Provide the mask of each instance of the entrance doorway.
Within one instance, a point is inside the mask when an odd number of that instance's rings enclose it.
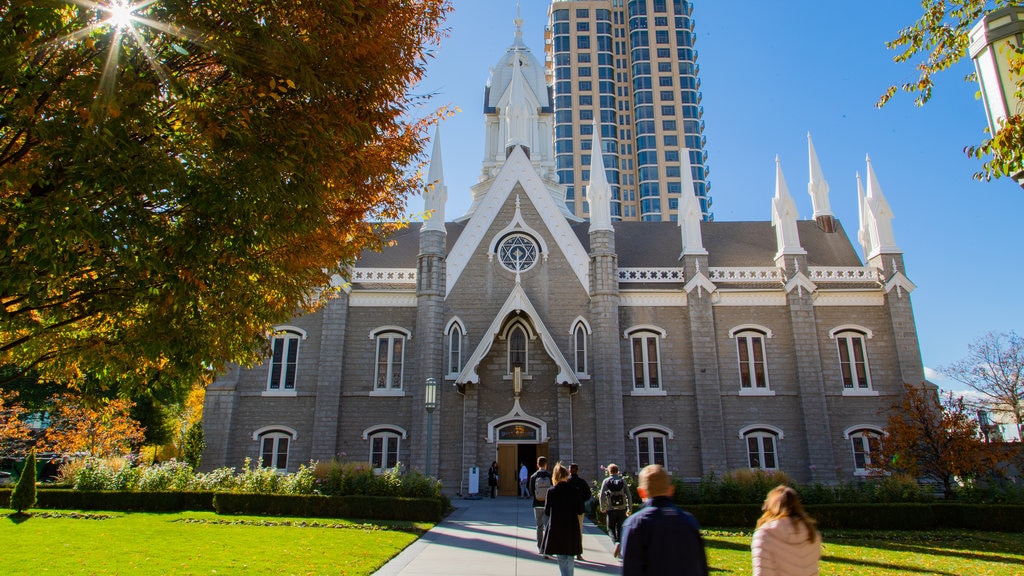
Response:
[[[504,496],[517,496],[519,492],[519,470],[522,464],[526,465],[529,474],[533,474],[536,470],[536,459],[540,456],[547,456],[548,450],[548,443],[513,444],[498,444],[499,483],[498,494]]]

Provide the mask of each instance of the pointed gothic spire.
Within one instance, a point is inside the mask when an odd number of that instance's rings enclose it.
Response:
[[[775,195],[772,201],[772,224],[775,228],[778,251],[775,258],[788,254],[804,254],[805,250],[801,247],[796,223],[798,214],[795,203],[790,195],[782,172],[780,160],[777,155],[776,160],[776,174]]]
[[[590,231],[603,230],[612,230],[611,217],[611,189],[607,179],[603,157],[603,151],[601,143],[600,128],[595,118],[593,125],[590,176],[590,183],[586,190],[590,209]]]
[[[858,170],[856,174],[858,199],[859,227],[857,237],[862,249],[864,259],[865,263],[872,252],[871,236],[869,230],[869,218],[867,210],[867,204],[863,184]]]
[[[432,153],[427,178],[427,188],[424,193],[424,207],[430,214],[424,225],[423,230],[433,230],[444,231],[445,213],[445,207],[447,200],[447,189],[444,180],[441,150],[440,126],[438,125],[435,131]]]
[[[512,73],[509,90],[509,99],[505,109],[506,131],[506,151],[510,150],[513,146],[520,145],[527,149],[529,148],[529,103],[525,90],[521,58],[517,54],[512,63]]]
[[[682,242],[682,255],[703,255],[708,253],[702,243],[701,225],[702,213],[695,191],[690,158],[690,151],[686,149],[680,149],[682,184],[682,194],[678,217],[678,222],[681,230]]]
[[[517,10],[516,17],[514,20],[514,24],[516,28],[514,42],[517,45],[523,45],[523,37],[522,28],[523,20],[521,14],[521,6],[518,1],[516,7]]]
[[[891,222],[894,216],[882,191],[868,156],[866,157],[868,182],[865,196],[869,227],[869,233],[871,237],[872,251],[869,257],[884,253],[889,254],[902,252],[896,245]]]
[[[834,216],[830,207],[829,186],[823,174],[809,131],[807,135],[808,142],[809,170],[808,192],[811,198],[813,210],[813,217],[817,223],[825,232],[835,232]]]

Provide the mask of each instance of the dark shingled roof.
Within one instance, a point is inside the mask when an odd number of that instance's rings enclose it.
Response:
[[[708,253],[709,266],[775,266],[774,257],[777,251],[774,227],[767,221],[751,222],[703,222],[701,227],[704,246]],[[680,267],[681,233],[676,222],[615,222],[614,226],[619,266],[625,268],[656,267]],[[814,221],[798,221],[797,225],[801,244],[807,252],[808,266],[836,266],[853,267],[862,266],[861,260],[840,224],[836,220],[836,231],[832,233],[823,232]],[[391,238],[393,244],[381,252],[363,252],[355,266],[362,268],[416,268],[419,249],[419,233],[423,223],[413,223],[398,232]],[[464,224],[450,222],[445,224],[447,232],[447,249],[449,253],[465,228]],[[589,222],[573,224],[573,230],[585,248],[589,251]]]

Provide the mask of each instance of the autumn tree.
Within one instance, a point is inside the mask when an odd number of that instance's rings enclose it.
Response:
[[[917,80],[888,88],[878,101],[877,106],[884,106],[899,90],[915,95],[915,105],[922,106],[932,97],[934,86],[934,76],[952,67],[968,55],[970,29],[985,15],[1002,7],[1020,5],[1020,0],[921,0],[923,14],[916,22],[900,30],[897,37],[885,45],[898,53],[893,57],[897,63],[914,62],[918,75]],[[1024,116],[1018,113],[1007,118],[995,134],[978,145],[965,148],[969,156],[984,160],[981,171],[975,174],[976,179],[988,179],[1009,176],[1019,178],[1024,170]],[[1018,79],[1018,87],[1024,86],[1024,47],[1017,45],[1002,46],[1007,52],[1011,71]],[[963,79],[968,82],[976,82],[973,71]]]
[[[0,458],[6,458],[19,453],[23,453],[24,447],[28,445],[31,435],[31,431],[24,420],[27,410],[19,401],[17,393],[8,391],[0,388]]]
[[[64,396],[54,399],[50,425],[47,429],[42,444],[46,450],[61,454],[77,454],[84,453],[94,456],[118,456],[130,453],[139,447],[144,439],[144,428],[130,417],[131,401],[117,399],[92,403],[80,397]]]
[[[917,387],[905,385],[904,395],[890,409],[886,434],[881,444],[881,457],[878,462],[879,471],[905,473],[941,484],[946,497],[951,497],[956,480],[973,478],[991,469],[994,464],[990,454],[978,437],[977,423],[972,417],[962,396],[956,397],[949,393],[940,396],[935,389],[927,386]]]
[[[0,239],[0,364],[34,370],[44,379],[75,389],[89,374],[104,388],[190,387],[205,371],[218,371],[229,361],[251,366],[263,354],[269,329],[299,311],[315,308],[324,293],[362,250],[380,248],[394,225],[370,227],[369,222],[398,222],[421,182],[416,173],[428,126],[441,114],[415,110],[426,99],[411,92],[442,35],[449,0],[385,0],[346,2],[319,0],[162,0],[158,2],[0,0]]]
[[[954,380],[968,386],[983,396],[985,407],[992,412],[1009,416],[1016,425],[1019,438],[1024,438],[1024,339],[1011,330],[1009,334],[990,332],[969,345],[966,357],[948,366],[940,368],[940,372]]]

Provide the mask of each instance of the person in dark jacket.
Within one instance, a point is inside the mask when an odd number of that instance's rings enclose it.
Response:
[[[639,475],[638,492],[645,502],[642,508],[626,519],[622,529],[620,553],[623,559],[622,575],[627,576],[708,576],[708,567],[704,543],[699,531],[699,525],[693,516],[674,505],[671,498],[674,492],[674,487],[666,470],[661,465],[651,465],[644,468]]]
[[[569,484],[569,472],[560,462],[555,464],[552,474],[553,487],[548,492],[544,509],[547,525],[544,534],[542,550],[546,556],[552,555],[557,558],[561,576],[572,576],[574,571],[574,557],[582,553],[582,539],[578,517],[583,511],[583,504],[576,489]]]
[[[576,463],[572,463],[569,467],[570,476],[568,482],[578,493],[585,510],[586,504],[593,496],[591,488],[588,482],[579,476],[579,468]],[[582,546],[582,530],[583,526],[584,512],[581,512],[578,517],[580,526],[581,540],[581,548]],[[576,560],[584,560],[582,554],[578,554]]]
[[[495,498],[498,485],[498,465],[496,461],[493,461],[488,471],[488,482],[490,498],[493,499]]]

